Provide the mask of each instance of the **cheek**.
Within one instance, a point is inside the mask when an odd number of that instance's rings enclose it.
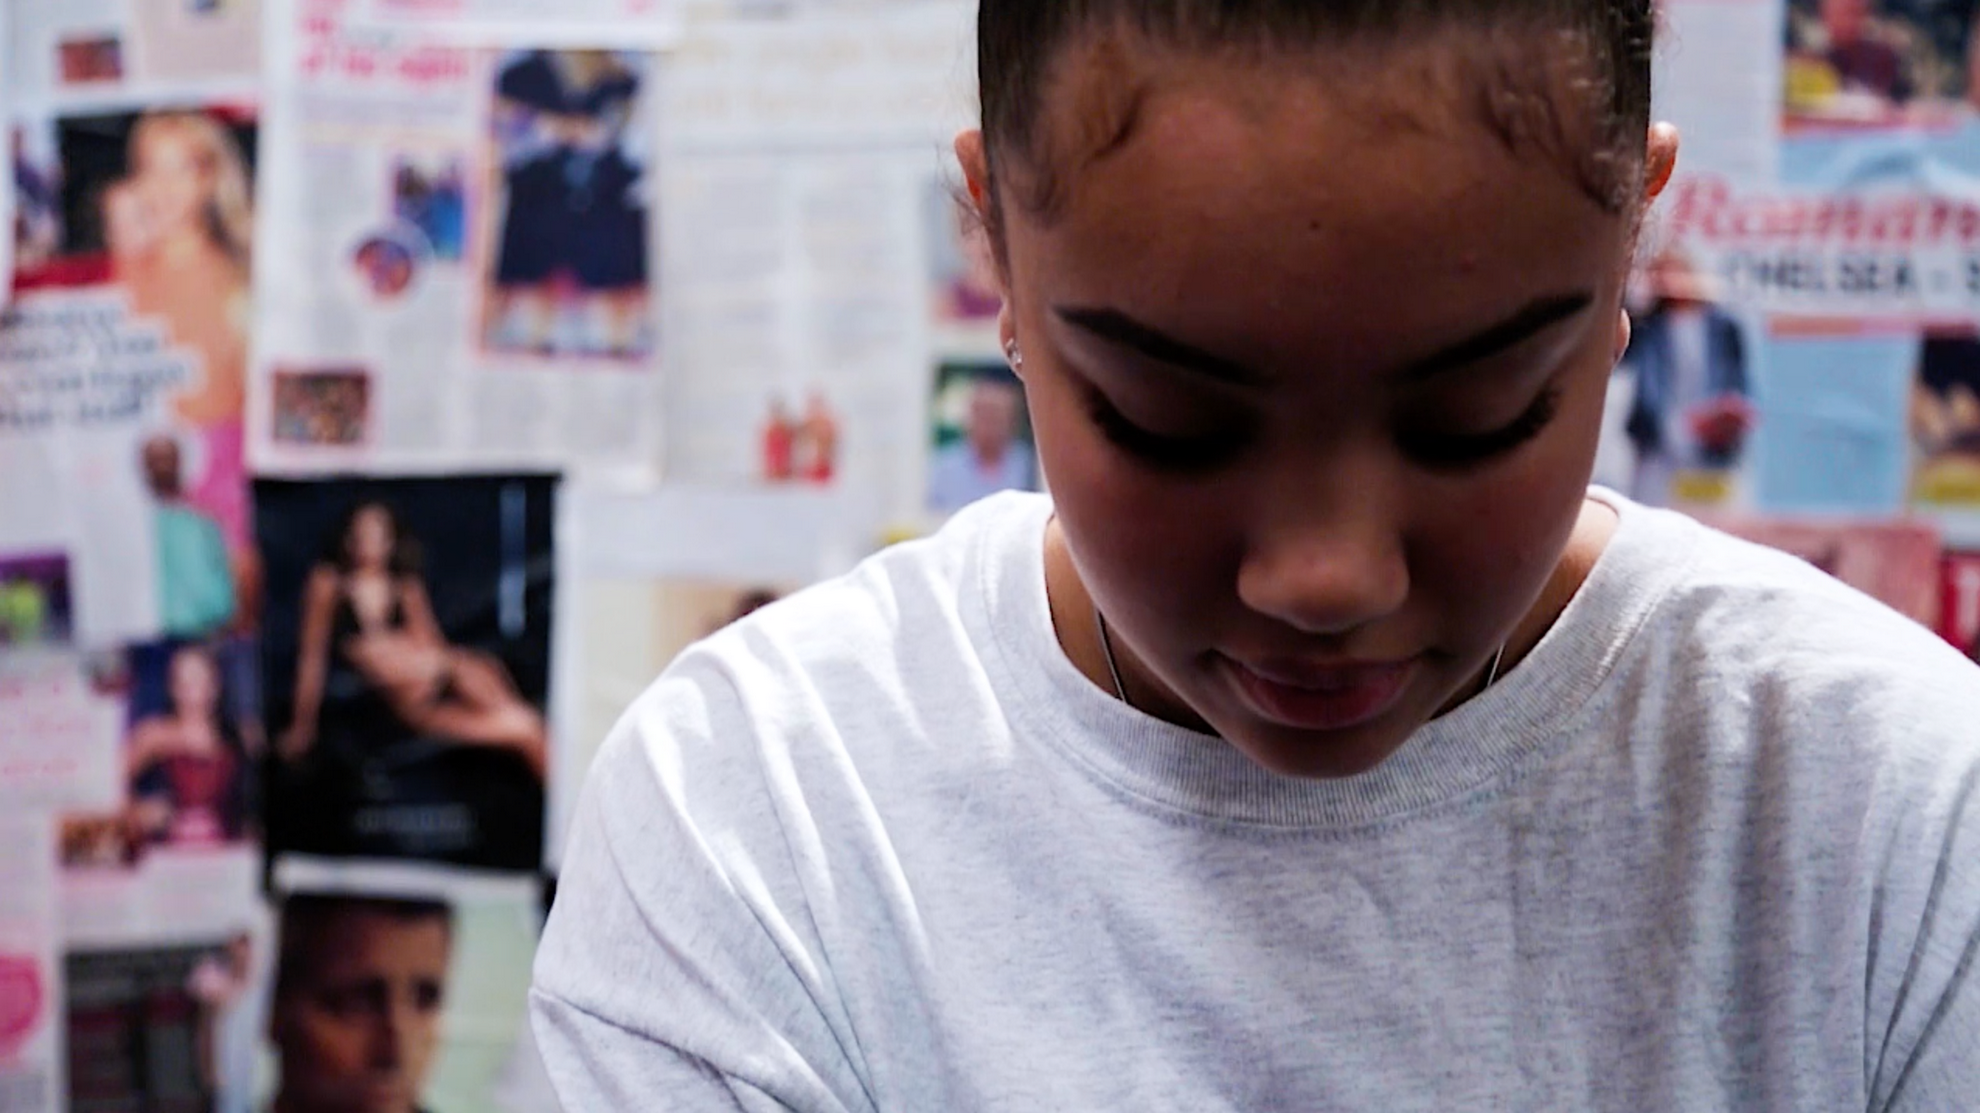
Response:
[[[410,1056],[409,1073],[416,1075],[421,1074],[437,1047],[439,1031],[440,1009],[436,1008],[419,1015],[412,1023],[413,1028],[409,1051]]]
[[[1236,536],[1220,515],[1238,503],[1227,479],[1183,480],[1155,473],[1121,452],[1096,429],[1070,382],[1047,380],[1032,388],[1034,432],[1061,526],[1086,586],[1114,623],[1134,630],[1138,646],[1159,652],[1164,645],[1200,638],[1213,618],[1234,602]]]
[[[318,1014],[296,1026],[303,1039],[304,1058],[315,1074],[326,1079],[346,1078],[360,1075],[365,1071],[369,1034],[367,1025]]]
[[[1516,459],[1479,475],[1423,487],[1416,502],[1417,543],[1412,562],[1414,592],[1435,600],[1452,632],[1460,633],[1512,623],[1532,602],[1554,572],[1584,505],[1601,419],[1602,391],[1571,383],[1556,421]]]

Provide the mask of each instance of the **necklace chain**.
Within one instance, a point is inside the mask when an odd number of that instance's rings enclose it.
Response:
[[[1109,627],[1102,612],[1096,605],[1094,612],[1101,648],[1116,695],[1119,701],[1130,708],[1134,706],[1126,691],[1123,679],[1112,643]],[[1507,647],[1503,642],[1491,660],[1480,694],[1492,687],[1499,678]]]
[[[1132,709],[1133,705],[1127,694],[1112,644],[1109,629],[1103,614],[1096,605],[1094,612],[1102,650],[1116,694],[1121,702]]]
[[[1501,668],[1507,647],[1506,643],[1502,643],[1496,652],[1490,664],[1484,684],[1480,690],[1480,694],[1489,689],[1494,685],[1500,676]]]

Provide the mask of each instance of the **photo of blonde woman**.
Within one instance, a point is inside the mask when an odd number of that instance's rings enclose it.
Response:
[[[261,562],[255,550],[247,500],[246,386],[253,217],[253,169],[259,134],[254,107],[214,101],[138,111],[93,111],[22,121],[18,147],[31,188],[17,190],[32,209],[14,279],[15,291],[53,311],[93,315],[93,341],[76,370],[112,381],[143,371],[143,385],[128,400],[136,409],[118,422],[133,460],[152,439],[169,437],[179,457],[171,504],[217,528],[236,596],[222,626],[139,625],[124,636],[141,640],[162,634],[219,638],[225,661],[244,659],[246,639],[261,615]],[[131,518],[148,510],[140,487],[131,487],[100,508],[104,514]],[[132,353],[150,353],[138,369]]]
[[[114,294],[123,310],[105,324],[121,342],[138,337],[166,348],[182,373],[147,402],[141,436],[169,433],[182,449],[181,495],[188,507],[214,522],[221,531],[241,595],[230,630],[249,630],[259,614],[259,571],[249,519],[244,445],[245,391],[254,210],[252,188],[258,132],[254,109],[220,102],[141,111],[66,115],[24,126],[23,151],[37,152],[36,177],[48,211],[40,222],[43,241],[21,256],[15,289],[59,300],[67,293]]]
[[[172,344],[198,354],[203,374],[172,398],[173,417],[201,434],[205,467],[193,486],[193,499],[217,518],[233,549],[245,548],[248,540],[242,458],[249,282],[253,214],[248,165],[238,142],[221,122],[201,110],[151,113],[138,119],[128,139],[128,173],[102,191],[102,223],[114,282],[126,290],[136,315],[161,319]]]

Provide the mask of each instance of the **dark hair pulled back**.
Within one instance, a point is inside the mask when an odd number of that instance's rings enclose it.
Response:
[[[993,166],[1015,158],[1042,184],[1030,192],[1038,208],[1048,207],[1055,192],[1052,167],[1038,164],[1042,99],[1052,65],[1070,42],[1100,29],[1127,29],[1166,46],[1206,50],[1284,51],[1338,43],[1392,41],[1457,26],[1509,32],[1563,32],[1558,38],[1531,39],[1540,51],[1580,50],[1588,78],[1578,89],[1597,111],[1599,135],[1548,136],[1597,200],[1614,211],[1625,207],[1638,172],[1651,108],[1651,58],[1656,18],[1653,0],[980,0],[977,31],[980,101],[985,144]],[[1522,98],[1530,105],[1559,91],[1532,92],[1534,69],[1528,62],[1506,62],[1484,81],[1485,116],[1514,141],[1522,126],[1491,105]],[[1551,105],[1554,128],[1560,132],[1561,106]]]

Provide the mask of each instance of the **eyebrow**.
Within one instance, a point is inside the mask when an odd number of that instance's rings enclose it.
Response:
[[[1208,352],[1160,332],[1112,308],[1058,307],[1053,311],[1060,319],[1090,334],[1151,359],[1218,381],[1247,388],[1265,385],[1271,377],[1259,370]],[[1584,291],[1538,298],[1507,318],[1402,368],[1398,373],[1403,380],[1416,383],[1468,366],[1514,347],[1549,328],[1586,310],[1595,301],[1592,293]]]

